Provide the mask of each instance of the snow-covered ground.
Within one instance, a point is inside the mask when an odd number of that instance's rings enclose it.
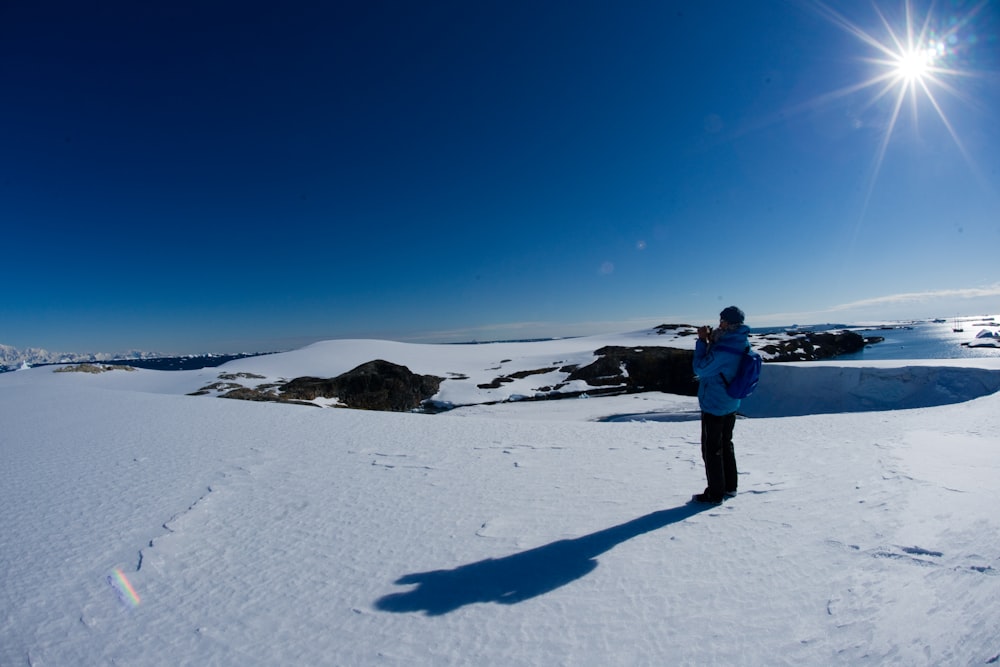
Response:
[[[986,664],[1000,660],[1000,518],[1000,360],[770,364],[735,431],[741,494],[719,507],[689,505],[690,495],[704,488],[696,399],[659,393],[527,403],[481,404],[437,415],[379,413],[186,396],[224,373],[283,378],[336,375],[377,357],[447,378],[441,399],[465,404],[477,381],[505,372],[587,360],[604,344],[636,345],[632,334],[591,339],[467,346],[408,345],[375,341],[335,341],[201,371],[112,371],[100,374],[58,373],[45,366],[0,376],[0,665],[381,665],[390,664],[565,665]],[[542,378],[534,376],[502,392],[526,392]]]

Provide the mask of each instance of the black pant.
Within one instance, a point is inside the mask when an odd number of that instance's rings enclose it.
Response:
[[[736,418],[736,413],[720,416],[701,412],[702,436],[702,453],[708,485],[706,492],[711,497],[721,499],[726,492],[733,493],[737,490],[737,470],[732,437]]]

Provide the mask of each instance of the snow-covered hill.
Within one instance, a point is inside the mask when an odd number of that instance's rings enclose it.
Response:
[[[203,371],[62,373],[41,367],[0,376],[0,664],[267,665],[283,664],[422,665],[986,664],[1000,660],[1000,551],[995,507],[1000,489],[1000,394],[990,392],[1000,367],[992,360],[770,364],[756,400],[794,416],[741,418],[735,432],[741,494],[719,507],[691,506],[688,498],[704,487],[696,398],[655,393],[531,403],[479,404],[434,416],[230,401],[184,395],[224,372],[277,377],[336,374],[372,358],[388,358],[423,373],[467,375],[448,389],[461,397],[499,365],[511,370],[593,355],[594,339],[499,345],[420,346],[370,341],[331,341],[286,354],[251,358]],[[631,334],[601,338],[605,344],[639,344]]]

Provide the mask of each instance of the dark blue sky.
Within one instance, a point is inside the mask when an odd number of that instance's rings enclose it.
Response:
[[[901,83],[861,84],[893,69],[872,61],[887,56],[838,21],[894,48],[887,26],[905,39],[905,4],[879,3],[885,23],[869,2],[836,2],[837,16],[813,2],[732,2],[444,2],[228,3],[25,2],[0,4],[0,212],[4,233],[0,343],[72,351],[141,349],[180,352],[283,349],[321,338],[380,337],[407,340],[481,340],[630,330],[666,321],[712,322],[721,307],[737,302],[756,324],[1000,312],[1000,284],[993,269],[1000,242],[999,3],[939,2],[927,22],[929,3],[912,3],[916,37],[946,45],[896,113]]]

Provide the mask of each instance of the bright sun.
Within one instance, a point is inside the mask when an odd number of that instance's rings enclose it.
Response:
[[[898,78],[907,83],[915,83],[920,82],[933,73],[935,61],[939,54],[939,49],[934,46],[911,48],[902,53],[896,54],[895,73]]]
[[[865,89],[875,90],[872,103],[883,99],[890,100],[891,112],[887,120],[873,169],[872,185],[882,163],[905,101],[909,99],[914,120],[920,107],[930,106],[947,129],[959,150],[969,160],[968,155],[938,98],[943,92],[958,98],[964,97],[956,86],[959,79],[977,75],[960,66],[962,51],[976,41],[973,31],[974,17],[994,0],[979,0],[963,15],[935,16],[933,2],[923,17],[915,14],[910,0],[901,0],[902,15],[891,20],[877,5],[873,5],[882,30],[867,31],[845,17],[821,0],[815,0],[815,6],[823,16],[855,37],[874,52],[873,57],[862,58],[873,66],[871,77],[846,88],[824,95],[822,100],[853,94]]]
[[[914,128],[920,112],[930,109],[945,128],[974,173],[978,171],[939,99],[946,95],[968,103],[969,99],[961,84],[963,79],[996,75],[969,70],[970,53],[982,36],[977,34],[977,15],[998,0],[972,0],[959,12],[954,6],[937,9],[934,0],[924,3],[926,14],[914,11],[915,0],[872,0],[877,21],[870,28],[863,28],[828,4],[832,0],[804,0],[822,16],[857,39],[868,50],[868,56],[859,56],[859,61],[870,64],[869,77],[814,99],[801,108],[809,108],[868,90],[872,96],[861,112],[870,113],[874,110],[888,114],[868,126],[880,128],[879,144],[875,153],[861,215],[863,219],[905,103],[909,102]],[[899,7],[902,11],[887,16],[880,5]]]

